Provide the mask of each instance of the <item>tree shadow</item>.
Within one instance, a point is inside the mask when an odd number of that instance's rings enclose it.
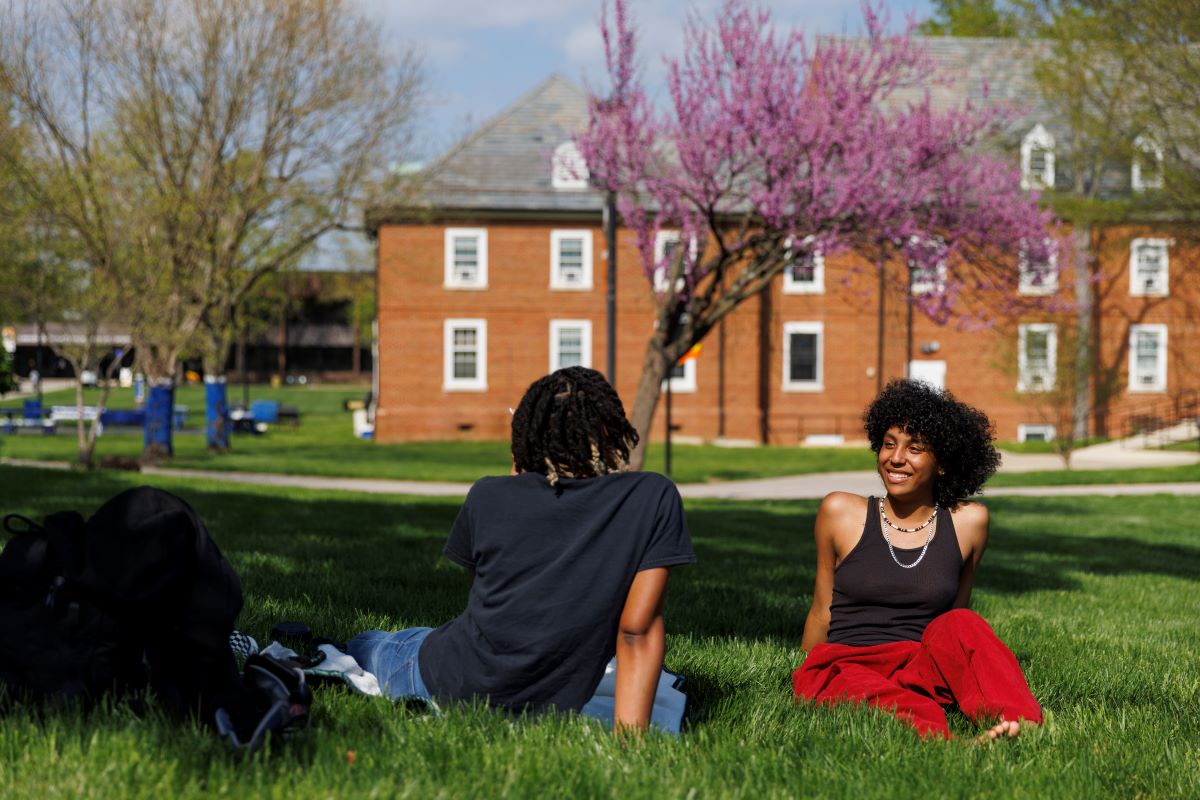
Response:
[[[178,480],[162,482],[193,505],[241,577],[248,604],[244,616],[260,628],[268,628],[284,614],[307,614],[336,638],[348,636],[357,620],[376,619],[381,623],[439,625],[463,610],[469,585],[465,571],[443,558],[441,550],[460,503],[459,499],[261,491],[247,492],[210,483],[189,486]],[[667,631],[696,637],[775,641],[785,646],[798,646],[811,596],[815,567],[813,530],[817,501],[743,503],[700,501],[688,504],[687,516],[699,562],[674,571],[667,600]],[[1011,595],[1052,590],[1081,591],[1083,575],[1149,574],[1191,579],[1200,577],[1200,548],[1185,543],[1177,521],[1189,519],[1189,498],[1159,497],[1142,513],[1137,498],[996,498],[987,501],[993,512],[990,545],[977,581],[977,590]],[[138,482],[134,476],[21,470],[0,467],[0,512],[18,511],[36,517],[70,507],[89,514],[109,497]]]

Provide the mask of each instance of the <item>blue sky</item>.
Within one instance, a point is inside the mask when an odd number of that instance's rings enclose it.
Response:
[[[412,159],[425,160],[435,156],[555,71],[584,85],[604,88],[603,54],[597,26],[602,0],[355,0],[370,18],[378,21],[388,41],[398,48],[412,45],[424,56],[428,94],[420,115]],[[651,82],[659,75],[662,56],[679,54],[681,47],[681,19],[690,8],[711,20],[722,0],[630,0],[630,7],[639,31],[644,62]],[[861,30],[860,0],[759,0],[759,4],[769,9],[778,27],[799,27],[808,34],[856,33]],[[885,5],[895,27],[902,27],[910,13],[921,19],[930,13],[929,0],[892,0]]]

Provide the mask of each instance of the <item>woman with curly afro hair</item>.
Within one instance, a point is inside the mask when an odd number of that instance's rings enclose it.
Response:
[[[1042,723],[1041,709],[1029,689],[1015,657],[980,616],[969,610],[972,585],[988,539],[988,510],[970,500],[1000,465],[989,420],[983,413],[956,400],[951,394],[913,380],[891,381],[864,413],[865,428],[885,491],[879,498],[834,491],[823,499],[815,524],[817,563],[812,606],[807,617],[801,646],[808,656],[792,677],[797,699],[829,704],[848,700],[890,710],[922,734],[950,738],[943,706],[956,705],[970,720],[989,723],[982,740],[1016,736],[1025,723]]]
[[[443,555],[470,572],[472,583],[464,612],[440,628],[411,628],[397,632],[367,631],[350,640],[347,651],[368,671],[376,675],[389,697],[456,701],[478,700],[510,712],[573,711],[608,722],[618,731],[644,729],[650,724],[665,651],[663,603],[670,568],[695,561],[680,496],[672,481],[656,473],[628,471],[628,458],[639,436],[627,420],[618,395],[601,373],[583,367],[567,367],[537,380],[528,388],[512,416],[512,475],[483,477],[472,486],[448,536]],[[597,692],[615,654],[618,665],[612,699]],[[656,725],[677,733],[678,719],[653,718]]]

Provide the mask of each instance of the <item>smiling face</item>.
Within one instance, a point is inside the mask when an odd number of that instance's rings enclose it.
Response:
[[[933,504],[934,484],[939,473],[936,456],[919,437],[910,436],[897,426],[891,426],[884,436],[879,450],[877,464],[880,475],[890,496],[906,503]]]

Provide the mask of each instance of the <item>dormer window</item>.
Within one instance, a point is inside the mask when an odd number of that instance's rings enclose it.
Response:
[[[1133,157],[1131,167],[1131,187],[1133,191],[1140,192],[1149,189],[1158,189],[1163,187],[1162,165],[1163,159],[1163,150],[1153,139],[1145,135],[1141,135],[1135,139]]]
[[[566,142],[561,144],[555,149],[552,160],[552,173],[551,180],[553,188],[561,190],[576,190],[588,188],[590,175],[587,165],[577,147],[573,142]]]
[[[1021,186],[1025,189],[1053,188],[1055,179],[1055,139],[1040,123],[1026,134],[1021,145],[1021,167],[1022,175]]]

